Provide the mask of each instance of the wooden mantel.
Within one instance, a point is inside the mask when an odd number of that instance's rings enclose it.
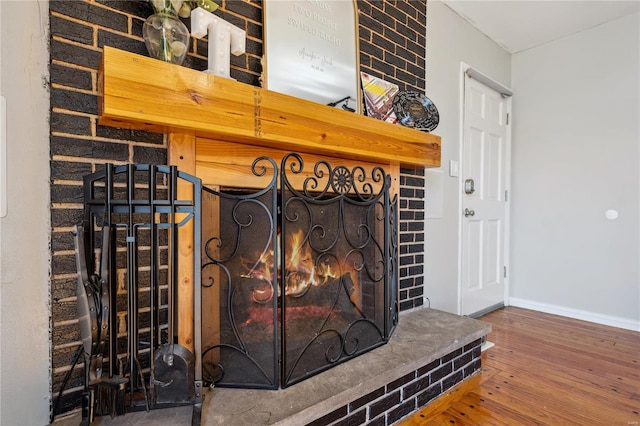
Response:
[[[173,134],[189,134],[204,138],[286,150],[404,166],[439,167],[441,137],[423,132],[245,84],[105,46],[99,76],[99,124]]]
[[[207,179],[211,176],[232,180],[236,179],[235,169],[248,164],[259,155],[290,151],[324,157],[334,157],[389,166],[394,177],[391,193],[398,193],[399,167],[440,167],[441,141],[438,136],[234,81],[105,46],[99,73],[99,124],[168,134],[168,162],[185,172],[203,178],[203,184],[211,184]],[[192,349],[194,343],[193,276],[191,269],[178,269],[178,329],[179,343]],[[194,248],[187,240],[179,241],[179,265],[193,265]],[[179,186],[178,196],[189,196]]]

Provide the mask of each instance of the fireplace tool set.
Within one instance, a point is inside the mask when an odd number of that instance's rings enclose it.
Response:
[[[193,279],[192,291],[188,295],[194,302],[194,318],[200,318],[200,259],[198,255],[185,256],[180,250],[186,239],[191,248],[200,246],[200,217],[201,183],[199,179],[179,171],[174,166],[132,165],[115,166],[107,163],[105,169],[84,177],[84,215],[82,225],[77,226],[75,235],[78,276],[77,292],[79,324],[85,363],[85,388],[83,404],[83,423],[91,423],[97,415],[121,415],[125,412],[194,404],[194,422],[198,424],[202,399],[200,320],[193,321],[193,348],[178,340],[178,319],[178,300],[184,293],[178,291],[181,271],[186,271]]]

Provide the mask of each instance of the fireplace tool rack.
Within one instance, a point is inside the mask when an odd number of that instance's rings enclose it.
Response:
[[[79,323],[85,362],[85,390],[83,400],[83,424],[91,423],[97,415],[120,415],[126,412],[193,404],[193,423],[200,424],[202,393],[200,313],[201,302],[199,254],[185,257],[180,252],[185,239],[194,247],[200,247],[202,185],[200,179],[180,171],[174,166],[136,164],[120,165],[106,164],[104,169],[84,177],[84,213],[82,225],[77,226],[75,235],[78,276],[77,294]],[[189,348],[178,342],[179,273],[184,270],[193,275],[192,299],[194,304],[193,347]]]

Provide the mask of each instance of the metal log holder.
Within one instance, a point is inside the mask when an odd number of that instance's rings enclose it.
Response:
[[[194,247],[201,247],[201,204],[202,184],[198,178],[179,171],[173,166],[106,164],[104,169],[84,178],[84,221],[76,230],[76,245],[78,276],[77,290],[79,322],[85,358],[85,391],[83,405],[83,423],[91,423],[96,416],[123,414],[128,411],[146,410],[188,404],[194,404],[193,423],[199,423],[202,398],[201,347],[201,286],[194,285],[193,349],[178,344],[177,324],[179,270],[190,267],[194,283],[200,283],[201,258],[195,253],[190,266],[180,265],[179,244],[187,240]]]

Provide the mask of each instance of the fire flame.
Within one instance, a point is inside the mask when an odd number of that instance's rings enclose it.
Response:
[[[332,265],[328,260],[321,261],[317,266],[313,256],[313,250],[308,243],[302,229],[287,235],[287,253],[284,258],[286,264],[284,281],[285,285],[285,295],[300,296],[306,293],[311,286],[322,286],[330,280],[338,277],[337,267]],[[275,256],[272,249],[263,253],[256,263],[243,260],[249,271],[244,277],[262,280],[271,284],[271,278],[273,273]],[[273,295],[272,285],[253,290],[252,299],[258,303],[267,303],[272,299]],[[278,296],[282,293],[279,285]],[[248,266],[253,263],[252,267]]]

